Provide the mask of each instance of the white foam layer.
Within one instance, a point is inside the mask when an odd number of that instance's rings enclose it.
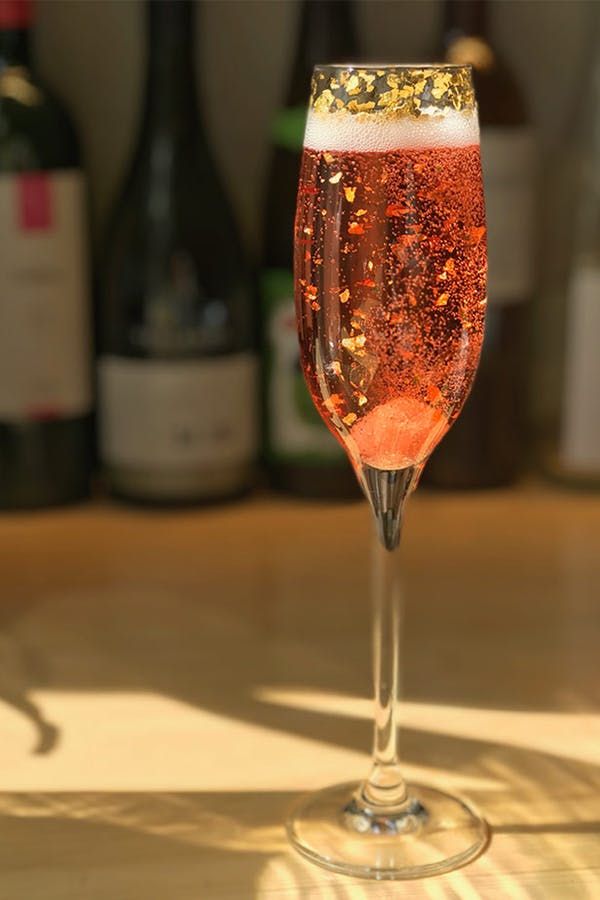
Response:
[[[398,149],[425,149],[439,147],[461,147],[479,143],[479,127],[476,113],[452,110],[430,115],[424,115],[419,118],[408,117],[388,119],[376,114],[323,113],[310,110],[308,115],[303,146],[316,150],[324,151],[383,152]]]

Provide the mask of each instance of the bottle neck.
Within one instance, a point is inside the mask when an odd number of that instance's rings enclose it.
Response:
[[[460,35],[487,38],[487,9],[486,0],[446,0],[444,7],[444,34],[446,42]]]
[[[147,11],[148,21],[148,56],[142,136],[142,140],[159,135],[176,141],[188,139],[197,131],[198,116],[193,46],[193,21],[192,4],[187,0],[150,0]]]
[[[11,28],[5,29],[0,26],[0,71],[7,67],[30,67],[30,33],[28,28]]]
[[[299,103],[305,104],[310,90],[310,79],[313,67],[319,63],[350,61],[355,54],[357,43],[352,0],[304,0],[301,10],[299,37],[293,67],[289,101],[294,104]]]

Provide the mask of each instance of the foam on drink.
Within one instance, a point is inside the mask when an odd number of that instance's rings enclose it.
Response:
[[[399,149],[428,149],[438,147],[457,147],[470,146],[479,143],[479,128],[476,112],[448,110],[441,113],[424,114],[418,118],[413,116],[391,118],[375,113],[349,114],[345,111],[338,113],[322,113],[311,109],[308,115],[303,146],[318,151],[359,152],[387,152]]]

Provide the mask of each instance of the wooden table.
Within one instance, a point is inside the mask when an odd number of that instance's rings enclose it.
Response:
[[[461,792],[480,806],[494,830],[488,853],[458,872],[421,882],[377,884],[336,876],[304,862],[287,848],[282,822],[297,792],[365,774],[371,740],[369,566],[370,524],[364,504],[325,506],[263,498],[224,507],[181,513],[145,513],[108,505],[0,519],[0,900],[263,900],[365,898],[596,898],[600,891],[600,499],[531,487],[512,492],[451,496],[423,494],[410,502],[401,563],[404,569],[406,650],[403,754],[407,776]]]

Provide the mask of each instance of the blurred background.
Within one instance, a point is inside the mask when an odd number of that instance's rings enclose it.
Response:
[[[369,552],[372,524],[360,496],[344,454],[315,413],[300,371],[292,293],[292,221],[311,67],[331,59],[471,62],[479,100],[490,253],[486,342],[475,387],[457,423],[435,452],[411,507],[401,553],[408,637],[403,655],[402,757],[408,776],[468,793],[495,828],[490,851],[446,882],[449,896],[597,896],[600,809],[598,634],[600,435],[600,4],[583,0],[51,0],[0,0],[0,855],[2,898],[186,900],[320,895],[324,877],[335,897],[381,897],[291,859],[282,825],[295,792],[366,772],[369,741]],[[442,896],[438,880],[417,896]]]
[[[310,68],[318,58],[446,59],[474,64],[479,99],[490,236],[490,302],[485,350],[475,389],[460,420],[427,466],[424,483],[447,489],[501,487],[536,472],[576,483],[597,484],[600,470],[599,376],[594,337],[598,323],[598,12],[596,2],[347,0],[223,0],[193,4],[60,0],[2,0],[0,143],[3,200],[0,316],[7,345],[0,363],[0,504],[34,507],[80,498],[89,492],[90,464],[111,492],[136,501],[185,503],[230,496],[258,484],[322,498],[357,495],[341,452],[315,417],[297,363],[291,296],[291,221]],[[17,182],[21,207],[31,212],[19,239],[9,214]],[[18,308],[6,298],[22,294]]]

